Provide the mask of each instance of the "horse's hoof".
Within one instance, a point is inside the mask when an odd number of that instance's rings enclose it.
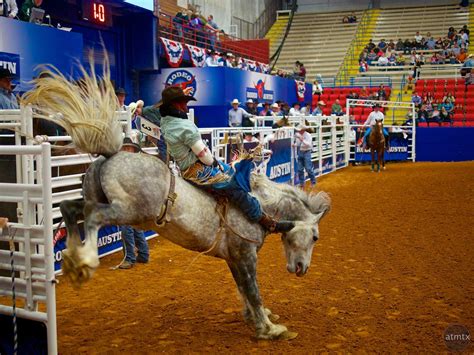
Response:
[[[279,335],[277,339],[280,340],[290,340],[295,339],[298,335],[298,333],[289,331],[287,330]]]
[[[279,320],[280,318],[280,316],[272,313],[268,315],[269,320],[274,323],[275,322]]]

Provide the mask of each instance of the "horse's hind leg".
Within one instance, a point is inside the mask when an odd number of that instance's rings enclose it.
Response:
[[[78,225],[77,223],[79,219],[83,218],[83,212],[85,204],[83,200],[67,200],[60,203],[60,210],[62,215],[67,229],[67,248],[62,253],[63,260],[62,267],[63,273],[70,278],[73,283],[75,282],[72,270],[74,270],[79,261],[78,249],[82,247]]]
[[[260,339],[286,339],[293,338],[298,334],[289,332],[285,326],[272,323],[269,318],[261,300],[256,279],[256,255],[251,255],[247,254],[243,259],[237,260],[229,260],[228,264],[246,306],[246,312],[249,312],[248,319],[253,319],[256,329],[256,336]]]

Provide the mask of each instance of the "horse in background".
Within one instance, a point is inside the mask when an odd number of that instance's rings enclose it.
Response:
[[[375,125],[373,125],[370,134],[368,138],[368,146],[371,152],[371,171],[374,172],[375,159],[374,161],[375,156],[375,152],[377,152],[377,172],[380,172],[381,166],[385,171],[385,160],[384,156],[385,148],[385,138],[383,132],[383,125],[382,121],[377,121]]]

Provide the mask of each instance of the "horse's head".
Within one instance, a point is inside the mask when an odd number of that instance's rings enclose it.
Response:
[[[319,222],[330,209],[331,205],[331,201],[327,193],[323,192],[317,194],[308,196],[307,203],[307,212],[302,216],[303,220],[296,221],[295,226],[292,230],[282,235],[282,241],[284,246],[287,262],[287,269],[290,273],[294,273],[298,276],[303,276],[307,271],[310,266],[313,248],[316,242],[319,238]]]

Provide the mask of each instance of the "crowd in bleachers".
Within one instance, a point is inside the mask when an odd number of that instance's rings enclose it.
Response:
[[[464,80],[450,79],[433,79],[429,80],[418,80],[412,95],[412,101],[415,105],[416,110],[414,119],[417,124],[423,126],[432,124],[441,126],[445,124],[458,126],[464,123],[468,125],[474,124],[474,91],[467,89]],[[412,117],[407,117],[408,120],[412,120]]]
[[[429,32],[424,36],[417,32],[412,39],[408,39],[402,40],[400,37],[396,43],[392,39],[387,42],[383,39],[377,44],[371,39],[365,47],[359,57],[359,72],[367,72],[369,65],[387,66],[399,66],[408,64],[418,66],[425,64],[457,64],[464,63],[468,58],[467,52],[469,44],[469,30],[465,24],[458,32],[452,27],[449,28],[447,36],[436,39]]]

